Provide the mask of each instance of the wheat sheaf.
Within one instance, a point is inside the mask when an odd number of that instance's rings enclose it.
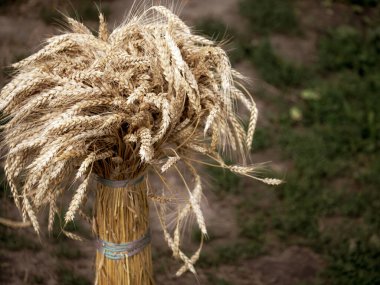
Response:
[[[74,181],[67,181],[67,177],[73,177],[77,186],[65,216],[65,222],[72,221],[80,211],[86,199],[88,186],[92,173],[112,180],[135,178],[149,170],[164,180],[169,169],[178,169],[178,164],[187,169],[191,179],[182,176],[188,186],[188,197],[186,203],[179,203],[176,227],[172,234],[163,222],[164,236],[174,254],[185,262],[178,275],[187,270],[194,271],[193,265],[199,256],[199,249],[192,257],[187,257],[179,248],[179,227],[189,215],[193,215],[203,234],[207,234],[206,227],[200,204],[202,193],[201,177],[194,166],[197,157],[203,156],[206,160],[235,173],[249,176],[270,184],[279,184],[280,180],[255,177],[256,166],[243,164],[252,141],[258,113],[253,99],[243,88],[244,77],[232,68],[226,52],[216,43],[204,37],[193,34],[189,27],[167,8],[160,6],[153,6],[128,20],[109,34],[104,17],[100,14],[100,24],[97,37],[81,23],[68,17],[70,31],[50,38],[41,50],[14,65],[16,72],[13,79],[1,90],[0,105],[6,123],[2,127],[2,140],[5,153],[5,174],[16,204],[22,214],[24,221],[30,221],[36,232],[40,232],[37,212],[46,205],[50,208],[49,223],[50,230],[58,211],[57,202],[64,191]],[[242,162],[238,165],[227,165],[219,154],[227,148],[238,154]],[[250,114],[248,127],[244,128],[235,110],[238,103],[246,107]],[[150,195],[161,204],[167,197],[162,193]]]

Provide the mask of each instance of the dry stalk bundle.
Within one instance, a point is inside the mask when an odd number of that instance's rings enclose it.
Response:
[[[158,207],[165,239],[176,257],[185,262],[178,275],[188,270],[195,273],[194,264],[199,257],[201,247],[191,256],[186,256],[180,248],[180,228],[192,214],[204,235],[208,235],[200,204],[202,193],[201,179],[190,158],[197,154],[213,161],[217,166],[228,169],[236,173],[253,177],[270,184],[279,184],[278,180],[257,178],[254,174],[258,167],[246,165],[246,153],[250,149],[257,118],[257,107],[250,95],[240,87],[244,77],[232,68],[224,50],[212,41],[194,34],[178,17],[165,7],[154,6],[131,18],[109,34],[104,16],[100,15],[99,36],[95,36],[82,24],[69,18],[68,23],[72,31],[48,39],[46,46],[36,53],[14,65],[17,71],[12,81],[1,90],[0,107],[8,121],[3,127],[3,144],[6,152],[5,171],[15,202],[22,214],[24,222],[30,221],[36,232],[41,232],[36,214],[46,204],[50,209],[49,228],[51,230],[57,208],[57,201],[68,184],[66,177],[73,174],[78,184],[65,216],[65,221],[70,222],[76,217],[84,203],[91,174],[114,180],[131,179],[141,176],[149,170],[167,185],[165,177],[170,170],[177,172],[187,189],[187,201],[175,204],[176,189],[157,191],[149,187],[146,191]],[[237,101],[247,108],[251,115],[247,131],[243,127],[234,109]],[[177,212],[174,230],[170,230],[165,219],[165,207],[168,203],[176,205]],[[227,165],[218,153],[228,148],[240,158],[241,165]],[[188,175],[182,175],[179,166],[187,170]]]

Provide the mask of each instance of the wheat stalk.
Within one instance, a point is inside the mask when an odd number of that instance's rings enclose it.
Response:
[[[100,14],[99,37],[94,36],[88,28],[74,19],[66,18],[72,30],[48,39],[46,46],[36,53],[13,65],[17,70],[16,76],[0,92],[0,109],[8,121],[3,127],[3,145],[7,158],[5,162],[5,173],[17,206],[22,210],[24,220],[29,220],[38,233],[40,227],[35,213],[44,205],[50,205],[49,230],[52,228],[59,198],[67,176],[73,175],[77,180],[84,178],[76,190],[65,217],[66,222],[73,220],[87,194],[87,186],[92,172],[101,177],[119,179],[136,178],[158,163],[164,176],[179,164],[189,165],[193,162],[187,158],[196,154],[213,159],[219,166],[240,174],[254,177],[257,166],[243,165],[226,165],[219,155],[218,150],[233,150],[245,162],[255,129],[258,113],[254,101],[237,80],[244,80],[243,76],[232,69],[227,55],[219,45],[201,36],[192,34],[191,29],[170,10],[162,6],[154,6],[132,17],[109,34],[104,16]],[[189,215],[194,214],[203,235],[208,234],[200,203],[202,195],[201,179],[195,168],[189,167],[194,180],[194,189],[188,191],[187,203],[184,207],[178,203],[177,227],[172,238],[162,216],[164,235],[171,249],[185,264],[177,273],[181,274],[187,270],[195,272],[193,265],[199,257],[200,248],[190,259],[181,251],[179,229]],[[247,133],[243,128],[234,107],[237,99],[251,112]],[[276,185],[281,181],[274,179],[256,178],[267,184]],[[74,237],[71,233],[63,232],[69,236]]]

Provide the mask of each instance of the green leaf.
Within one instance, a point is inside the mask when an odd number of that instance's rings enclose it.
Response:
[[[294,107],[291,108],[289,112],[290,116],[290,118],[294,121],[298,121],[302,120],[303,115],[302,114],[302,110],[301,112],[300,108],[294,106]]]
[[[300,95],[302,99],[307,100],[319,100],[320,98],[320,94],[316,92],[315,91],[310,89],[305,89],[307,90],[303,90]]]

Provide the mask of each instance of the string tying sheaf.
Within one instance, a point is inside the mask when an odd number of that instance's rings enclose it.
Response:
[[[150,244],[151,238],[150,230],[148,229],[145,235],[139,239],[134,241],[123,243],[114,243],[106,241],[99,239],[97,241],[97,250],[107,258],[113,260],[120,260],[125,259],[126,256],[131,257],[137,254],[143,250],[146,246]]]

